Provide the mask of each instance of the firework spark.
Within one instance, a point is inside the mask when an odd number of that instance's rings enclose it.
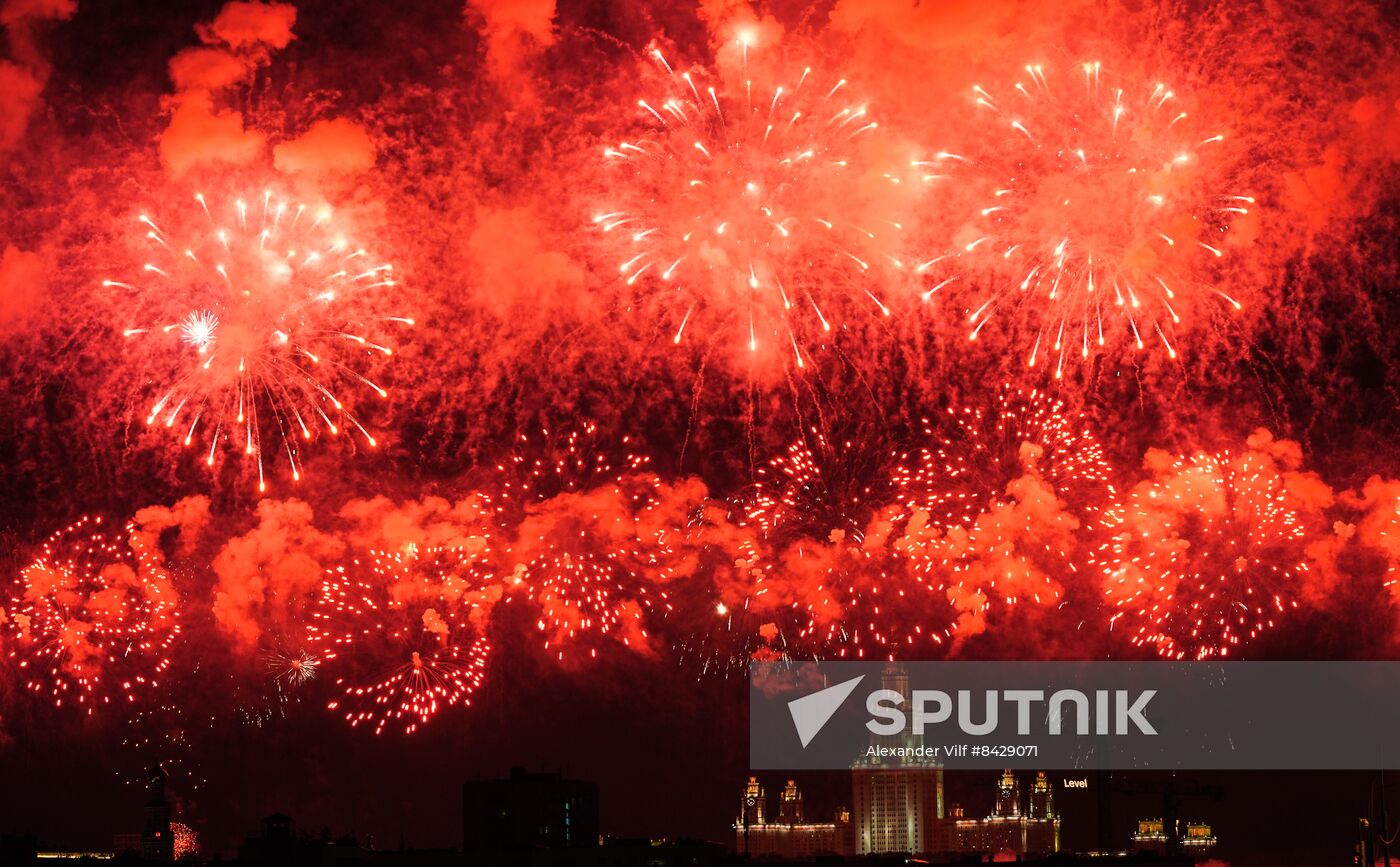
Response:
[[[1067,410],[1063,401],[1037,389],[1024,389],[1005,383],[989,407],[971,405],[948,409],[944,416],[923,420],[924,435],[932,444],[911,455],[911,461],[896,468],[893,481],[901,502],[910,510],[926,511],[943,527],[974,524],[976,517],[1007,494],[1007,486],[1030,471],[1050,484],[1058,496],[1095,523],[1115,495],[1111,482],[1112,467],[1085,416]]]
[[[195,195],[196,208],[177,214],[167,226],[144,214],[136,219],[150,257],[135,278],[103,281],[103,285],[135,291],[138,309],[148,309],[165,324],[127,328],[124,337],[141,340],[154,354],[153,380],[162,382],[146,414],[146,424],[171,429],[188,445],[208,439],[204,462],[213,467],[221,443],[256,461],[259,491],[267,490],[265,455],[284,452],[293,480],[302,478],[302,445],[325,435],[356,431],[369,448],[378,444],[353,408],[352,392],[364,390],[386,399],[389,393],[368,375],[376,363],[395,354],[384,335],[394,326],[412,326],[412,318],[378,313],[373,305],[394,292],[393,265],[376,261],[336,230],[329,209],[311,209],[265,193],[222,206]]]
[[[1153,648],[1164,658],[1197,660],[1233,656],[1241,646],[1274,626],[1285,613],[1299,606],[1293,596],[1303,584],[1309,567],[1304,551],[1305,529],[1298,513],[1288,503],[1282,480],[1261,456],[1201,453],[1173,458],[1157,451],[1148,454],[1157,477],[1134,488],[1123,505],[1108,516],[1112,537],[1101,546],[1093,561],[1102,573],[1104,596],[1112,608],[1111,624],[1125,624],[1135,645]]]
[[[308,626],[307,640],[324,664],[350,670],[333,682],[343,692],[327,708],[341,713],[352,726],[366,724],[378,735],[391,725],[410,735],[445,708],[470,704],[470,696],[480,687],[491,646],[484,636],[485,619],[501,592],[471,555],[459,549],[427,549],[403,554],[372,553],[366,558],[327,571]],[[386,673],[385,660],[396,661]]]
[[[101,518],[85,517],[48,538],[35,560],[21,572],[3,624],[12,639],[11,657],[17,659],[28,689],[51,700],[57,706],[76,706],[89,715],[113,702],[136,702],[139,695],[152,693],[170,664],[169,651],[179,634],[178,601],[168,576],[154,553],[134,549],[127,541],[136,528],[128,524],[124,535],[108,532]]]
[[[746,498],[746,519],[770,537],[780,534],[821,539],[848,537],[857,544],[862,540],[866,526],[876,509],[888,503],[889,485],[886,469],[901,456],[893,450],[879,455],[850,439],[833,442],[814,429],[809,438],[792,443],[784,455],[773,458],[768,465],[757,469],[755,481]]]
[[[199,735],[208,734],[214,719],[213,715],[198,717],[189,702],[176,700],[161,704],[151,703],[134,707],[122,727],[121,746],[136,753],[138,760],[134,762],[123,761],[115,775],[126,786],[143,789],[148,781],[144,770],[154,765],[160,765],[172,781],[179,780],[179,788],[197,791],[208,785],[208,780],[200,763]]]
[[[1224,240],[1232,219],[1249,211],[1254,198],[1208,191],[1209,171],[1225,137],[1187,114],[1183,99],[1163,83],[1131,81],[1106,83],[1098,62],[1083,64],[1077,74],[1056,76],[1033,64],[1008,92],[995,95],[978,85],[972,89],[974,105],[996,131],[985,157],[971,158],[944,153],[929,162],[940,179],[961,163],[975,163],[981,171],[998,176],[976,212],[972,237],[954,251],[956,259],[984,272],[993,289],[970,303],[968,333],[974,341],[996,316],[1025,317],[1035,335],[1025,359],[1029,367],[1051,362],[1062,377],[1067,358],[1088,362],[1111,342],[1127,338],[1138,351],[1157,344],[1173,359],[1193,317],[1205,317],[1205,301],[1238,311],[1240,302],[1212,285],[1214,264],[1225,255]]]
[[[872,171],[861,150],[866,139],[877,135],[880,127],[844,78],[825,79],[807,67],[786,78],[776,76],[730,81],[714,71],[674,69],[658,49],[651,55],[664,74],[665,90],[660,96],[636,101],[637,130],[632,138],[603,149],[604,160],[618,176],[591,222],[618,249],[620,276],[627,286],[643,285],[669,321],[676,345],[699,326],[703,333],[723,325],[735,329],[750,353],[768,341],[790,349],[796,367],[804,367],[805,345],[830,333],[841,315],[856,309],[888,317],[890,310],[879,289],[877,275],[885,268],[903,268],[893,249],[901,224],[890,218],[861,222],[855,202],[860,181]]]

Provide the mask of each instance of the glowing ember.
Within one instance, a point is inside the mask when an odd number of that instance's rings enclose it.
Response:
[[[1,625],[12,640],[10,656],[16,659],[27,688],[60,706],[75,706],[90,714],[114,702],[137,702],[139,695],[152,693],[171,662],[168,654],[180,632],[177,595],[156,555],[130,546],[127,538],[135,529],[128,524],[124,535],[108,531],[101,518],[85,517],[49,538],[34,561],[22,571]]]
[[[283,451],[294,480],[302,478],[301,444],[355,430],[369,448],[378,444],[353,410],[351,393],[361,388],[385,399],[388,391],[369,377],[369,370],[394,351],[380,334],[393,326],[412,326],[413,319],[378,313],[374,306],[394,293],[393,265],[378,263],[335,229],[328,209],[312,209],[264,194],[223,205],[195,196],[196,206],[174,215],[168,225],[143,214],[136,220],[151,255],[136,277],[104,281],[104,285],[136,292],[135,306],[166,323],[128,328],[124,333],[147,350],[153,380],[162,383],[146,415],[146,424],[172,429],[188,447],[200,438],[209,441],[204,461],[212,467],[221,444],[256,460],[260,491],[266,490],[264,456]]]

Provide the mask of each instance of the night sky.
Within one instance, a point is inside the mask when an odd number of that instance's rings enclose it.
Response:
[[[673,2],[169,3],[0,0],[0,833],[33,833],[53,845],[98,846],[140,826],[145,767],[165,763],[177,819],[195,829],[206,852],[231,851],[270,811],[386,846],[460,846],[460,783],[524,766],[599,782],[605,834],[728,840],[748,762],[744,667],[749,659],[1395,659],[1400,652],[1400,375],[1396,224],[1400,139],[1399,10],[1387,3],[949,2]],[[1373,793],[1371,773],[1187,774],[1225,789],[1223,801],[1186,801],[1182,816],[1213,822],[1230,865],[1343,863]],[[1094,794],[1064,793],[1066,846],[1094,846]],[[850,799],[846,773],[800,776],[817,816]],[[974,817],[990,808],[989,774],[956,773],[948,785]],[[1115,840],[1161,808],[1148,796],[1115,799]]]

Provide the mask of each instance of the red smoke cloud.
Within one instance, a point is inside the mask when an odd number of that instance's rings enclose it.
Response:
[[[534,98],[534,86],[528,68],[529,61],[541,51],[555,43],[554,20],[556,10],[554,0],[468,0],[466,7],[467,18],[479,29],[485,41],[485,61],[488,74],[502,91],[510,94],[512,100],[527,102]]]
[[[42,51],[37,34],[50,22],[67,20],[77,9],[76,0],[6,0],[0,7],[0,25],[6,30],[9,58],[0,58],[0,154],[10,150],[21,142],[28,128],[31,117],[40,105],[40,97],[50,73],[50,66]]]
[[[47,292],[49,265],[40,253],[23,251],[11,245],[0,252],[0,334],[19,325],[21,320],[39,308]]]
[[[241,166],[251,164],[262,156],[267,137],[259,131],[246,129],[243,114],[236,110],[218,108],[217,101],[222,93],[268,62],[273,50],[285,48],[293,37],[292,30],[296,17],[295,7],[281,3],[231,2],[210,23],[197,25],[196,31],[207,47],[185,49],[170,61],[170,75],[177,92],[166,100],[172,115],[169,125],[160,138],[161,155],[177,178],[201,163],[215,162]]]
[[[308,598],[320,586],[322,571],[346,553],[346,542],[313,526],[313,508],[299,500],[261,500],[256,507],[256,525],[246,533],[229,539],[214,557],[211,566],[216,577],[211,606],[217,624],[242,652],[253,651],[268,632],[275,639],[298,631]]]
[[[345,118],[317,122],[302,135],[275,147],[273,153],[274,165],[279,171],[294,175],[299,174],[317,177],[327,174],[354,174],[367,170],[374,164],[375,146],[363,128]]]

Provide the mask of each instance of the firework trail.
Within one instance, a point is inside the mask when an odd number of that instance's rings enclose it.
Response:
[[[931,442],[894,471],[894,481],[908,517],[893,547],[913,562],[915,572],[932,587],[944,592],[961,614],[955,629],[981,631],[993,600],[1012,605],[1025,601],[1041,607],[1057,606],[1064,598],[1063,580],[1075,572],[1076,533],[1092,529],[1103,521],[1103,510],[1116,501],[1109,461],[1083,416],[1066,411],[1063,402],[1037,390],[1026,390],[1006,385],[991,405],[950,408],[942,418],[925,419],[925,437]]]
[[[846,315],[891,315],[880,288],[883,272],[904,267],[895,254],[900,224],[887,214],[864,218],[880,210],[861,200],[861,185],[873,172],[881,183],[900,180],[880,175],[866,155],[865,140],[879,135],[879,126],[845,78],[827,78],[807,67],[782,76],[744,69],[740,80],[728,80],[716,71],[674,68],[657,48],[650,52],[665,86],[659,95],[638,100],[629,138],[602,150],[613,178],[592,219],[606,250],[618,256],[618,275],[627,287],[640,287],[642,308],[656,311],[677,345],[698,329],[703,336],[726,330],[751,353],[790,353],[793,364],[804,368],[810,345],[823,343]]]
[[[1133,644],[1154,649],[1162,658],[1195,660],[1230,657],[1299,605],[1294,596],[1304,586],[1309,570],[1303,521],[1289,501],[1282,478],[1266,459],[1257,454],[1197,453],[1177,458],[1152,450],[1147,459],[1155,477],[1138,485],[1107,518],[1112,535],[1091,560],[1100,571],[1105,599],[1112,609],[1111,624],[1126,628]]]
[[[76,706],[89,715],[114,702],[132,703],[153,692],[170,664],[169,651],[180,634],[178,598],[157,556],[128,542],[137,529],[129,524],[122,533],[109,532],[101,518],[85,517],[48,538],[35,560],[21,571],[1,626],[10,635],[11,651],[28,689],[60,706]]]
[[[972,156],[941,153],[923,164],[931,179],[951,178],[965,165],[991,181],[972,184],[982,200],[954,251],[918,266],[944,269],[959,263],[988,288],[968,303],[968,336],[975,341],[995,318],[1026,322],[1034,336],[1025,350],[1026,365],[1054,364],[1056,378],[1063,375],[1067,359],[1085,362],[1126,340],[1137,351],[1157,345],[1172,359],[1190,330],[1216,311],[1241,309],[1238,301],[1213,285],[1232,218],[1248,213],[1254,198],[1211,189],[1224,136],[1187,112],[1187,101],[1165,84],[1128,78],[1110,80],[1093,61],[1072,72],[1048,72],[1041,65],[1027,65],[1024,77],[1003,93],[973,87],[974,106],[987,125],[986,153]]]
[[[405,554],[372,553],[366,558],[327,571],[307,629],[307,643],[328,670],[333,663],[342,672],[333,683],[343,694],[326,705],[354,726],[365,724],[378,735],[391,725],[409,735],[447,708],[470,704],[470,697],[481,684],[491,646],[484,633],[491,608],[501,595],[501,588],[472,556],[459,549],[426,549]]]
[[[649,637],[644,620],[647,612],[667,613],[670,602],[661,586],[671,580],[672,538],[678,536],[683,521],[677,518],[674,531],[669,528],[660,479],[650,469],[651,458],[630,451],[631,439],[624,436],[616,447],[600,442],[597,426],[590,424],[557,437],[544,429],[537,437],[520,436],[515,452],[496,468],[500,493],[496,496],[501,524],[515,528],[513,583],[539,607],[536,627],[544,637],[544,649],[564,659],[564,645],[581,640],[593,644],[609,636],[637,649],[646,648]]]
[[[324,436],[356,431],[368,448],[378,446],[354,408],[353,393],[367,390],[383,400],[389,392],[368,375],[372,368],[395,353],[385,336],[393,326],[413,326],[413,319],[379,312],[374,304],[395,292],[392,265],[378,262],[340,233],[328,210],[277,199],[267,192],[221,204],[196,194],[193,206],[164,223],[144,214],[136,219],[149,258],[134,276],[102,283],[135,292],[138,309],[150,309],[155,323],[127,328],[123,335],[148,351],[153,380],[161,383],[145,416],[146,424],[171,429],[188,447],[198,439],[209,441],[203,459],[212,468],[221,445],[256,461],[260,492],[267,488],[265,457],[282,452],[295,482],[303,472],[302,445]]]

